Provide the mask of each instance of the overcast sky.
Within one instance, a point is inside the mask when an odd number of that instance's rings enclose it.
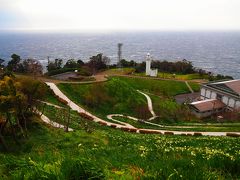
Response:
[[[117,0],[119,1],[113,0],[0,0],[0,29],[42,30],[77,30],[86,31],[90,30],[94,31],[117,30],[188,30],[240,30],[240,0]]]

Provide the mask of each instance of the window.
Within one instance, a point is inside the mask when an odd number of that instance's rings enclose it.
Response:
[[[216,98],[219,100],[223,99],[222,98],[222,95],[219,94],[218,93]]]

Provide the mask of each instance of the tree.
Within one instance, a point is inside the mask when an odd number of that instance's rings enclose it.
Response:
[[[42,75],[43,69],[41,63],[39,61],[32,59],[26,59],[28,60],[24,60],[22,64],[23,66],[24,73],[27,73],[35,75],[33,76]]]
[[[18,67],[21,59],[19,55],[15,54],[12,54],[11,58],[12,58],[8,63],[7,68],[8,70],[13,71],[14,71],[14,72],[18,70]]]
[[[3,68],[4,67],[3,63],[6,61],[2,59],[0,59],[0,68]]]
[[[79,68],[82,66],[80,64],[73,59],[69,59],[64,66],[64,68]]]
[[[62,59],[55,59],[55,61],[53,62],[49,62],[48,66],[47,67],[48,72],[55,70],[61,69],[62,67],[62,61],[63,63]]]
[[[107,65],[110,63],[110,59],[108,57],[104,56],[100,53],[101,54],[98,54],[95,56],[90,57],[90,61],[87,63],[87,67],[88,65],[91,69],[93,74],[94,74],[98,71],[104,69],[106,69]]]
[[[19,115],[22,116],[22,114],[20,111],[23,106],[24,108],[25,100],[25,95],[21,92],[19,88],[20,86],[14,79],[7,76],[5,76],[3,80],[0,81],[0,112],[3,117],[5,117],[5,122],[1,127],[0,134],[2,143],[3,141],[3,135],[4,131],[8,124],[9,128],[10,127],[12,135],[16,143],[19,144],[16,135],[16,131],[14,127],[17,125],[21,130],[22,134],[24,134],[22,128]]]
[[[2,123],[0,123],[0,140],[3,144],[5,142],[4,137],[5,129],[10,129],[11,134],[15,141],[15,142],[19,144],[18,140],[16,135],[18,130],[20,130],[22,136],[25,137],[27,136],[27,124],[34,112],[34,108],[39,99],[40,99],[44,96],[46,88],[44,84],[31,78],[17,79],[9,76],[5,76],[0,82],[0,119],[3,119]],[[4,145],[7,150],[6,143],[5,145]]]
[[[84,66],[84,62],[80,59],[78,61],[77,59],[77,63],[80,65],[78,66]]]

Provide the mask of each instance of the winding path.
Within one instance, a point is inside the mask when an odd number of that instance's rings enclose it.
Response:
[[[38,110],[37,113],[40,114],[42,115],[40,117],[42,121],[46,123],[51,125],[53,127],[58,128],[65,129],[65,126],[56,122],[52,121],[46,116],[40,112]],[[68,128],[68,131],[73,131],[73,129],[72,128]]]
[[[136,130],[137,133],[144,131],[147,133],[147,132],[152,133],[158,133],[165,134],[171,133],[174,135],[195,135],[200,134],[204,136],[225,136],[227,135],[227,132],[205,132],[185,131],[172,131],[166,130],[146,129],[139,129],[127,123],[124,123],[113,119],[114,116],[126,117],[120,114],[116,114],[108,115],[108,117],[109,119],[114,121],[118,123],[112,123],[99,118],[83,109],[73,102],[66,96],[65,96],[55,84],[50,82],[46,82],[47,85],[52,89],[55,94],[63,99],[68,102],[68,106],[72,108],[71,109],[76,111],[80,113],[84,113],[93,118],[93,121],[102,123],[103,124],[109,126],[113,126],[117,128],[127,128]],[[147,98],[148,102],[148,106],[150,110],[151,108],[151,113],[153,116],[154,118],[154,114],[155,114],[152,108],[152,102],[149,96],[141,92],[140,93],[144,95],[145,95],[145,97],[149,97],[149,99]],[[240,136],[240,132],[228,132],[228,133],[232,133]],[[134,120],[137,120],[137,118],[127,116],[127,118]],[[163,126],[161,127],[165,127],[167,126]]]
[[[153,112],[153,107],[151,98],[146,94],[138,90],[136,90],[147,98],[147,100],[148,108],[152,115],[152,117],[148,120],[152,120],[156,118],[157,117],[154,111]]]

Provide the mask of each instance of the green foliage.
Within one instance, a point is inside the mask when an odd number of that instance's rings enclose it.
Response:
[[[73,71],[78,70],[78,74],[84,76],[88,76],[92,75],[89,69],[84,67],[80,68],[63,68],[50,71],[46,73],[48,76],[51,76],[67,72],[75,72]]]
[[[45,127],[37,123],[32,127],[28,141],[23,142],[23,146],[15,150],[19,152],[8,154],[4,153],[0,153],[1,163],[0,168],[1,178],[10,179],[76,179],[75,177],[98,179],[189,179],[227,179],[239,179],[240,175],[239,171],[240,165],[239,145],[240,139],[228,137],[201,137],[148,135],[127,133],[106,127],[98,126],[96,131],[90,134],[80,129],[74,132],[68,133],[63,133],[63,131]],[[26,145],[30,150],[26,151]]]
[[[21,59],[19,55],[15,54],[12,54],[11,57],[12,59],[8,62],[7,69],[11,71],[17,71],[18,67],[19,64]]]
[[[61,170],[64,179],[78,180],[80,179],[84,180],[85,179],[95,179],[95,180],[99,179],[103,179],[104,177],[103,171],[97,166],[95,165],[98,163],[88,160],[90,159],[83,159],[85,158],[80,159],[72,158],[67,158],[62,162],[61,166]],[[70,164],[68,163],[71,162]]]
[[[63,68],[80,68],[81,66],[81,65],[77,63],[74,59],[71,59],[67,61]]]
[[[27,127],[29,123],[29,118],[34,112],[34,107],[37,103],[43,96],[45,92],[45,86],[40,82],[36,80],[29,78],[25,78],[17,79],[5,76],[3,80],[0,80],[0,119],[3,119],[3,122],[1,122],[0,137],[0,141],[3,145],[6,151],[8,148],[6,144],[4,138],[9,132],[17,144],[19,144],[18,140],[21,136],[26,137],[27,131]],[[22,135],[19,137],[18,136],[18,134]]]
[[[184,59],[181,61],[172,62],[166,61],[153,61],[152,63],[152,67],[155,68],[159,69],[159,71],[166,72],[174,73],[178,73],[187,74],[192,73],[194,72],[194,68],[193,67],[192,62],[188,61],[185,59]]]
[[[63,63],[62,59],[55,59],[55,61],[53,62],[49,62],[47,68],[48,72],[60,69],[62,68],[62,61]]]
[[[97,71],[101,70],[106,69],[108,64],[110,63],[110,59],[102,54],[100,54],[102,53],[98,54],[95,56],[90,57],[90,59],[88,63],[87,64],[87,65],[91,70],[94,75]]]

